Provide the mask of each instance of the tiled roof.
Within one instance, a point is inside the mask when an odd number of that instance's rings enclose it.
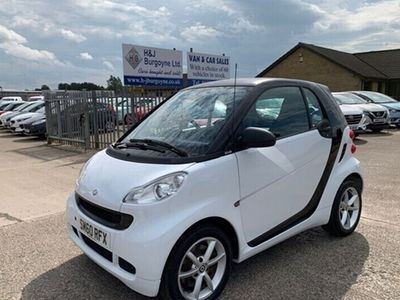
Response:
[[[396,49],[392,50],[375,51],[360,53],[356,53],[353,55],[366,63],[372,66],[376,69],[385,74],[388,78],[393,79],[400,79],[400,49]]]
[[[313,52],[320,55],[334,63],[339,65],[348,70],[365,78],[387,79],[394,78],[400,78],[400,49],[394,50],[387,50],[353,54],[332,49],[304,43],[299,43],[276,61],[256,76],[261,77],[285,59],[295,51],[301,47],[308,49]]]

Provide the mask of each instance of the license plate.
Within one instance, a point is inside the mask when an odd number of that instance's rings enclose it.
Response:
[[[80,232],[101,246],[108,249],[111,249],[111,237],[110,233],[98,228],[94,225],[87,221],[80,218]]]
[[[355,130],[359,127],[356,125],[350,125],[350,127],[349,125],[350,129]]]
[[[385,119],[383,118],[375,118],[374,121],[374,123],[384,123],[385,121]]]

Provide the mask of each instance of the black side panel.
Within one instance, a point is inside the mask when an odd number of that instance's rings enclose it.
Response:
[[[339,151],[341,140],[343,133],[341,129],[337,129],[335,137],[332,139],[332,143],[329,157],[321,178],[316,189],[313,194],[312,198],[308,203],[302,210],[285,221],[259,236],[252,240],[248,242],[248,246],[254,247],[280,234],[294,226],[302,222],[308,218],[314,213],[318,206],[323,193],[331,173],[337,157]]]

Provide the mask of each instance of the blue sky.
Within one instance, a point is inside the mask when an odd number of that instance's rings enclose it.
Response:
[[[385,49],[400,48],[400,0],[367,1],[357,0],[348,1],[340,0],[283,0],[279,1],[253,0],[244,1],[228,0],[173,0],[169,1],[151,0],[128,0],[72,0],[56,1],[34,0],[0,0],[0,86],[6,89],[22,89],[39,87],[44,83],[55,89],[59,82],[79,82],[88,81],[103,85],[111,74],[122,78],[122,56],[121,44],[125,43],[182,50],[185,64],[186,53],[191,47],[198,52],[231,56],[231,63],[238,63],[238,76],[251,78],[300,41],[345,51],[356,52]]]

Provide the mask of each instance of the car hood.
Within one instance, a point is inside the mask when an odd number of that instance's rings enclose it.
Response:
[[[2,117],[3,120],[8,121],[15,117],[16,116],[22,113],[23,112],[12,112],[8,114],[3,114]]]
[[[123,198],[134,188],[141,186],[161,177],[172,173],[182,171],[194,163],[173,165],[171,164],[151,164],[126,161],[114,158],[106,154],[106,149],[94,155],[85,165],[82,170],[76,186],[76,192],[86,199],[97,204],[110,209],[119,211],[121,207]]]
[[[29,112],[25,113],[21,113],[11,119],[13,121],[17,121],[17,122],[22,119],[30,118],[40,116],[38,115],[43,116],[45,116],[41,113]]]
[[[30,124],[39,120],[44,119],[45,119],[45,114],[41,113],[29,113],[31,114],[28,119],[25,120],[21,123],[26,124]]]
[[[391,103],[390,101],[389,103],[385,103],[379,104],[386,107],[387,108],[393,109],[400,110],[400,102],[396,103],[396,102]]]
[[[371,103],[366,103],[368,104],[352,104],[351,106],[358,108],[364,111],[375,112],[384,111],[388,110],[386,108],[380,105]]]
[[[351,105],[340,105],[340,109],[341,109],[344,115],[352,115],[361,114],[364,112],[361,109],[356,107],[357,106]]]

